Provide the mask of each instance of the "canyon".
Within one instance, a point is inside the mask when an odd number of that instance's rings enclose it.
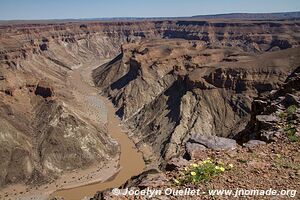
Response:
[[[148,170],[162,170],[170,160],[180,157],[191,159],[194,153],[208,147],[198,143],[199,136],[213,136],[234,139],[239,143],[243,140],[241,136],[251,121],[251,110],[254,99],[259,96],[280,89],[289,75],[300,65],[300,21],[296,19],[290,20],[239,20],[217,19],[191,19],[121,21],[99,21],[77,22],[0,24],[0,156],[3,161],[0,165],[0,186],[10,192],[1,192],[1,198],[9,198],[15,196],[15,185],[24,185],[29,188],[16,195],[21,197],[28,193],[34,193],[33,189],[50,183],[59,184],[51,192],[59,190],[57,194],[68,193],[68,189],[94,182],[103,182],[117,177],[122,171],[122,145],[109,130],[111,119],[115,127],[122,125],[124,130],[117,130],[122,137],[126,136],[129,145],[131,140],[136,148],[126,155],[142,155],[145,167],[140,160],[136,171],[131,171],[119,182],[103,189],[120,186],[133,176]],[[65,174],[71,173],[70,177],[76,176],[72,172],[83,173],[95,167],[98,173],[107,175],[96,180],[72,184],[56,181]],[[101,189],[100,185],[96,185],[94,193]],[[111,106],[104,97],[108,98],[115,107]],[[113,117],[114,108],[119,119]],[[109,174],[105,167],[110,167]]]

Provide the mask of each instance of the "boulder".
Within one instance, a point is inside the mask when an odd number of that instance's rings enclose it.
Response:
[[[248,142],[243,144],[244,148],[245,147],[251,148],[254,147],[258,145],[266,144],[266,142],[258,140],[249,140]]]
[[[265,122],[277,122],[278,120],[279,119],[275,116],[271,115],[257,115],[256,118],[258,121]]]
[[[48,49],[48,47],[46,43],[43,43],[39,45],[41,51],[47,51]]]
[[[282,134],[282,132],[278,131],[266,130],[262,130],[260,134],[260,139],[267,142],[271,142],[276,141],[276,138],[279,138]]]
[[[196,143],[187,142],[186,145],[186,151],[188,155],[192,158],[196,159],[200,157],[203,151],[203,150],[207,149],[204,145]]]
[[[169,180],[168,179],[165,174],[166,173],[161,173],[157,174],[150,174],[145,178],[138,184],[138,187],[143,187],[141,188],[148,187],[152,188],[159,187],[160,187],[168,185]]]
[[[237,145],[236,141],[232,139],[215,136],[210,136],[197,134],[193,134],[190,138],[190,142],[193,143],[197,143],[207,148],[215,150],[231,150],[236,148],[237,146]],[[200,145],[199,148],[201,148]]]
[[[257,115],[256,118],[257,122],[261,129],[268,129],[274,127],[274,124],[278,122],[279,120],[276,116],[272,115]]]
[[[176,169],[176,168],[180,168],[185,166],[189,164],[189,161],[185,160],[187,159],[179,158],[172,158],[167,164],[165,168],[167,172],[168,171],[172,171]]]

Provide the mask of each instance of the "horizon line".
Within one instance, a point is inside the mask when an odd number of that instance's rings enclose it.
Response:
[[[100,20],[119,19],[164,19],[173,18],[171,19],[180,18],[191,18],[196,17],[215,16],[227,15],[242,14],[276,14],[295,13],[299,13],[300,15],[300,10],[296,10],[298,11],[286,11],[266,12],[232,12],[204,14],[200,14],[188,16],[140,16],[134,16],[136,17],[130,16],[126,16],[106,17],[92,17],[72,18],[48,18],[30,19],[26,18],[22,19],[0,19],[0,21],[47,21],[54,20],[52,21],[58,20],[56,21],[63,20],[77,20],[81,21],[96,20]]]

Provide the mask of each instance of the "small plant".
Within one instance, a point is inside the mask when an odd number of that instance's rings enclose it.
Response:
[[[286,115],[285,112],[284,113],[283,111],[279,113],[279,117],[282,119],[285,118]]]
[[[296,105],[293,105],[289,106],[286,110],[288,120],[290,120],[294,119],[294,115],[297,109],[297,106]]]
[[[297,106],[296,105],[292,105],[288,107],[287,110],[286,109],[288,115],[291,115],[295,113],[297,109]]]
[[[296,130],[297,131],[295,127],[294,127],[289,124],[284,128],[285,133],[286,132],[288,139],[292,142],[297,142],[299,139],[296,134]]]
[[[288,135],[288,139],[292,142],[296,142],[300,139],[295,135]]]
[[[279,168],[287,168],[295,170],[300,170],[300,164],[295,162],[293,162],[286,157],[277,157],[276,156],[275,161],[273,164],[274,167]]]
[[[233,167],[232,163],[227,166],[223,165],[225,164],[221,162],[214,162],[209,158],[199,163],[194,163],[189,166],[184,168],[184,171],[181,171],[176,179],[174,179],[174,183],[178,185],[193,183],[191,184],[197,184],[200,182],[208,180],[213,177],[223,172],[232,168],[234,168]]]

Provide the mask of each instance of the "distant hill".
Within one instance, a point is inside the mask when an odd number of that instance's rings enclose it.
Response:
[[[38,20],[40,19],[32,20],[0,20],[0,25],[9,24],[26,24],[30,23],[35,24],[52,23],[56,23],[79,22],[89,22],[94,21],[92,22],[103,21],[141,21],[145,20],[149,21],[164,20],[198,20],[221,19],[230,19],[253,20],[279,20],[296,19],[300,19],[300,11],[295,12],[291,12],[269,13],[233,13],[225,14],[203,15],[188,16],[180,17],[123,17],[101,18],[95,18],[63,19],[46,19]]]
[[[192,18],[203,19],[250,19],[257,20],[261,19],[262,20],[268,20],[272,19],[276,20],[283,19],[299,19],[300,17],[300,11],[298,12],[289,12],[271,13],[233,13],[225,14],[207,15],[200,15],[192,16]]]

